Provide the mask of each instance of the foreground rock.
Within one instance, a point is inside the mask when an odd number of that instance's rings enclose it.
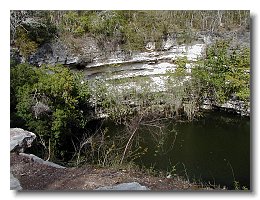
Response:
[[[12,173],[10,173],[10,189],[13,190],[22,190],[22,188],[18,179],[14,177]]]
[[[20,128],[11,128],[10,133],[10,152],[17,152],[15,153],[23,152],[25,148],[30,147],[36,136],[34,133],[27,131],[24,130]],[[22,188],[20,184],[20,182],[11,172],[10,174],[10,189],[13,190],[22,190]],[[11,170],[12,172],[12,167]]]
[[[26,131],[20,128],[11,128],[10,131],[10,151],[19,152],[23,152],[25,148],[26,148],[30,147],[32,143],[36,137],[37,136],[33,133],[28,131]]]
[[[26,148],[31,147],[32,143],[36,137],[34,133],[24,130],[20,128],[11,128],[10,131],[10,152],[16,152],[14,153],[21,155],[22,157],[26,157],[31,160],[30,161],[39,163],[45,165],[57,168],[64,168],[64,167],[48,161],[44,161],[44,160],[32,154],[28,154],[22,153]],[[11,172],[15,171],[14,166],[11,165],[10,182],[10,189],[13,190],[22,190],[22,188],[20,184],[19,177],[20,174],[16,174],[16,178]]]
[[[116,190],[120,191],[123,190],[127,191],[136,190],[150,190],[147,187],[143,186],[142,187],[139,183],[135,182],[130,182],[132,183],[124,183],[113,186],[109,186],[97,188],[96,190]]]

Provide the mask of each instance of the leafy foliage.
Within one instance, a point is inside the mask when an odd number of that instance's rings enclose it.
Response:
[[[88,86],[83,82],[83,76],[79,74],[73,74],[69,69],[59,66],[55,66],[53,67],[47,66],[40,68],[36,68],[27,64],[21,64],[11,69],[11,97],[14,103],[17,102],[16,109],[17,113],[16,114],[25,121],[25,126],[30,130],[35,132],[43,138],[47,145],[50,140],[53,149],[52,152],[52,158],[60,156],[62,152],[62,148],[57,147],[61,147],[68,137],[76,136],[78,133],[83,131],[86,124],[89,111],[89,107],[88,103],[89,93]],[[46,106],[42,113],[36,113],[34,109],[38,106]]]
[[[20,50],[21,55],[25,57],[27,59],[31,54],[36,52],[38,45],[35,41],[31,40],[25,30],[21,29],[19,29],[17,34],[16,45]]]
[[[231,50],[228,41],[218,41],[212,46],[207,50],[207,57],[203,64],[198,65],[194,70],[194,75],[201,80],[204,87],[205,92],[214,97],[217,102],[223,102],[229,99],[233,95],[237,96],[240,100],[249,101],[250,97],[250,56],[250,52],[248,48],[236,48]]]

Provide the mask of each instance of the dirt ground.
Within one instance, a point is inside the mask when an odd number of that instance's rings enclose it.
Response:
[[[21,185],[24,190],[72,190],[76,191],[91,190],[104,186],[109,186],[129,182],[137,182],[147,187],[151,190],[160,191],[198,190],[202,189],[194,184],[189,183],[178,178],[164,178],[147,175],[142,172],[134,170],[126,170],[124,169],[116,170],[104,168],[99,168],[92,166],[88,166],[77,168],[56,168],[34,162],[33,160],[15,153],[12,153],[10,158],[11,170],[14,176],[19,179]]]

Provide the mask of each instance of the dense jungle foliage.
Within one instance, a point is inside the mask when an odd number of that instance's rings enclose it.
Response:
[[[176,72],[169,71],[166,75],[167,79],[166,92],[151,92],[153,89],[148,79],[140,79],[141,90],[131,89],[123,90],[115,86],[119,83],[115,81],[108,83],[101,80],[88,81],[84,79],[83,74],[74,72],[63,66],[45,66],[37,67],[26,63],[18,64],[11,61],[11,126],[21,127],[36,133],[41,147],[39,154],[46,159],[67,161],[76,157],[78,162],[81,155],[81,150],[85,144],[90,144],[93,153],[102,165],[110,164],[113,159],[121,163],[128,158],[126,154],[129,140],[120,140],[121,137],[107,143],[102,143],[106,137],[106,130],[102,130],[98,146],[94,146],[91,136],[96,129],[90,126],[89,121],[99,114],[106,113],[112,120],[126,125],[128,135],[123,136],[128,139],[136,130],[140,121],[154,117],[184,117],[188,120],[192,120],[198,113],[200,105],[207,96],[222,104],[233,95],[240,100],[250,102],[250,52],[248,48],[237,48],[231,50],[228,41],[220,40],[207,49],[206,59],[197,61],[190,74],[186,70],[187,58],[180,58],[176,60],[177,68]],[[238,29],[249,30],[249,11],[11,11],[11,46],[19,49],[19,53],[27,60],[31,54],[35,52],[39,46],[57,38],[80,37],[84,35],[88,35],[99,40],[100,44],[112,41],[130,50],[142,50],[147,41],[158,41],[174,32],[183,32],[188,35],[193,31],[228,31],[232,29]],[[179,84],[187,75],[191,78]],[[116,153],[111,157],[111,151]]]

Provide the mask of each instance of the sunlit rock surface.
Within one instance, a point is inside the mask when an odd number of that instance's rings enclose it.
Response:
[[[108,191],[106,190],[111,191],[109,190],[116,191],[114,190],[119,191],[125,190],[123,191],[139,190],[150,190],[150,189],[144,186],[142,186],[138,183],[136,182],[133,182],[129,183],[124,183],[113,186],[110,186],[100,187],[95,190],[101,190],[101,191],[103,190]]]

